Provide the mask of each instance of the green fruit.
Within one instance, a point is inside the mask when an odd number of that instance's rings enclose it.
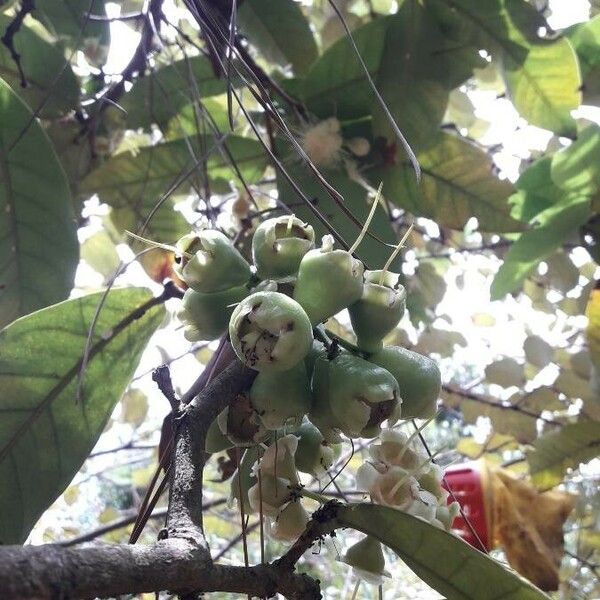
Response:
[[[318,340],[313,340],[311,348],[309,352],[305,357],[304,362],[309,380],[312,379],[312,375],[314,370],[314,366],[316,361],[319,356],[325,356],[327,351],[324,344]]]
[[[303,360],[311,348],[313,337],[311,324],[305,312],[297,302],[284,294],[269,291],[255,293],[243,300],[235,309],[230,319],[229,330],[232,345],[239,359],[248,366],[258,371],[284,371],[290,369]]]
[[[334,461],[334,449],[325,441],[324,437],[317,427],[306,419],[293,433],[298,439],[298,446],[295,455],[295,461],[297,469],[302,472],[317,476],[330,468]]]
[[[360,299],[362,294],[364,265],[347,252],[342,250],[333,250],[333,238],[327,234],[323,239],[322,247],[308,252],[301,261],[294,291],[294,298],[305,310],[312,324],[315,325],[327,319]]]
[[[306,373],[306,368],[302,360],[290,370],[273,372],[267,371],[260,372],[255,379],[250,390],[250,400],[262,423],[266,429],[276,430],[286,425],[296,426],[301,423],[303,416],[309,412],[312,402],[312,398],[309,380]]]
[[[263,279],[286,279],[295,276],[303,256],[314,247],[315,234],[313,228],[292,215],[265,220],[259,225],[254,234],[252,242],[252,253],[258,276]]]
[[[320,429],[322,425],[341,431],[350,438],[373,436],[379,432],[381,423],[386,420],[398,419],[400,406],[397,382],[388,371],[350,353],[342,352],[329,361],[327,357],[321,357],[317,359],[313,376],[313,387],[314,399],[311,419]],[[323,435],[328,439],[328,434],[322,430]]]
[[[441,375],[437,364],[429,358],[417,353],[400,347],[389,346],[370,356],[370,361],[388,370],[395,378],[398,383],[402,400],[402,419],[421,418],[428,418],[434,415],[441,387]]]
[[[176,247],[182,254],[175,259],[179,262],[174,269],[177,275],[191,288],[202,293],[212,293],[222,291],[246,284],[252,275],[250,266],[243,257],[233,245],[227,236],[216,230],[204,230],[197,234],[186,235],[177,242]]]
[[[352,325],[357,337],[357,341],[359,348],[367,352],[376,352],[383,347],[383,338],[396,327],[405,312],[406,302],[406,291],[399,281],[399,275],[388,271],[365,271],[364,276],[365,280],[361,299],[349,307],[349,312]]]
[[[351,566],[356,570],[356,574],[370,583],[380,584],[383,576],[390,577],[389,573],[385,569],[385,559],[381,544],[377,539],[368,535],[366,537],[349,548],[343,557],[343,562]]]
[[[198,292],[190,288],[185,292],[178,316],[184,325],[184,336],[188,341],[213,340],[218,338],[227,331],[229,321],[236,304],[249,295],[250,291],[246,286],[239,286],[226,290],[208,294]]]

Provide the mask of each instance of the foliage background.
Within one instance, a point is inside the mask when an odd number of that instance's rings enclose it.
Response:
[[[0,324],[105,286],[141,286],[159,293],[170,270],[170,255],[155,250],[133,259],[142,248],[125,236],[126,228],[169,244],[193,227],[215,224],[232,233],[240,231],[242,248],[258,219],[284,203],[304,219],[315,219],[272,163],[234,97],[234,131],[229,130],[227,90],[229,82],[267,144],[272,144],[290,176],[350,244],[359,231],[308,170],[290,141],[302,139],[310,124],[335,116],[341,123],[345,145],[340,160],[319,167],[361,223],[367,213],[367,188],[383,181],[387,212],[379,211],[373,230],[386,241],[398,240],[414,220],[415,227],[401,264],[409,294],[409,313],[394,336],[395,341],[440,359],[445,384],[438,417],[425,436],[444,461],[481,457],[506,466],[545,489],[558,485],[579,495],[576,511],[569,523],[560,597],[597,597],[598,525],[598,454],[600,402],[593,382],[599,359],[584,314],[598,275],[598,192],[600,185],[600,150],[598,92],[600,22],[594,3],[516,1],[338,2],[367,68],[424,168],[420,186],[366,80],[337,15],[326,2],[303,3],[245,0],[238,13],[238,26],[247,39],[248,58],[271,76],[267,88],[290,131],[280,131],[248,90],[244,67],[232,68],[230,80],[216,78],[207,49],[183,4],[166,2],[159,32],[148,30],[146,17],[119,18],[148,12],[150,4],[134,0],[118,3],[45,1],[23,21],[13,40],[27,84],[26,88],[7,47],[0,46],[1,204]],[[44,310],[7,327],[0,335],[0,378],[4,388],[50,406],[48,421],[22,432],[12,415],[0,425],[0,444],[9,439],[20,458],[17,468],[0,459],[1,488],[15,490],[15,482],[26,469],[36,500],[26,521],[30,525],[64,488],[103,430],[94,450],[64,493],[44,514],[28,538],[34,542],[64,540],[136,512],[155,469],[160,426],[168,407],[149,379],[152,367],[170,362],[175,383],[185,390],[207,362],[216,344],[187,344],[174,316],[177,300],[168,301],[166,317],[158,310],[128,336],[126,345],[102,356],[104,370],[89,363],[83,393],[102,382],[103,406],[88,397],[95,425],[69,439],[66,429],[89,415],[71,414],[69,402],[80,385],[58,349],[65,347],[74,359],[82,353],[96,300]],[[220,503],[205,520],[216,548],[224,548],[240,533],[236,514]],[[95,345],[137,302],[111,293],[91,341]],[[40,438],[58,455],[73,459],[40,467],[41,476],[27,466],[29,435]],[[396,562],[395,597],[427,596],[422,583]],[[333,562],[327,597],[345,597],[350,590],[346,568]],[[371,268],[383,264],[389,249],[367,237],[358,253]],[[362,461],[360,449],[338,479],[341,489],[352,490],[352,471]],[[24,4],[3,3],[0,26],[4,31]],[[1,492],[0,503],[6,522],[16,518],[13,495]],[[38,348],[19,356],[25,331],[38,331]],[[65,382],[60,396],[51,385],[31,383],[59,373]],[[353,155],[350,139],[369,139],[369,154]],[[227,494],[227,484],[214,483],[208,488],[215,500]],[[320,552],[334,558],[351,537]],[[127,532],[123,528],[105,535],[106,541],[126,540]],[[152,520],[143,536],[154,540],[161,520]],[[126,354],[130,362],[117,377],[111,369]],[[257,530],[249,535],[250,553],[258,557]],[[241,563],[239,543],[224,556]],[[14,410],[9,393],[0,405],[10,416]],[[348,335],[344,316],[330,326]],[[66,330],[67,340],[55,338],[60,325]],[[322,555],[308,559],[322,569]],[[89,19],[88,13],[117,20]]]

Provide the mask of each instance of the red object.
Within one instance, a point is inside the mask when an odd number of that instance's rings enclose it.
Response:
[[[487,490],[485,470],[476,462],[470,462],[448,467],[445,473],[444,487],[453,493],[448,498],[449,503],[455,500],[459,503],[468,522],[460,513],[453,522],[452,529],[463,539],[478,550],[487,551],[491,550],[491,503],[489,499],[489,490]]]

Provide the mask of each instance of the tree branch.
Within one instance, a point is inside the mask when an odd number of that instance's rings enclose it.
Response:
[[[19,74],[21,87],[26,89],[27,85],[27,80],[21,64],[20,55],[16,50],[14,43],[14,37],[18,32],[26,16],[34,10],[34,0],[23,0],[20,8],[13,19],[8,26],[4,34],[0,39],[9,51],[10,55],[16,66]]]
[[[257,374],[236,360],[230,364],[189,403],[180,407],[180,413],[176,418],[176,437],[171,481],[168,520],[167,528],[169,537],[185,538],[202,547],[208,552],[202,528],[202,486],[203,470],[206,460],[205,443],[206,433],[211,423],[224,408],[240,393],[248,389]]]
[[[259,565],[249,568],[214,564],[206,559],[205,552],[184,539],[168,539],[149,546],[121,545],[107,545],[74,549],[56,545],[0,547],[0,583],[3,597],[13,600],[55,600],[59,598],[74,598],[117,597],[121,595],[164,590],[181,593],[194,591],[205,592],[219,591],[269,597],[279,592],[291,600],[315,600],[321,597],[317,583],[306,575],[299,575],[275,565]]]
[[[523,408],[515,404],[505,404],[491,400],[485,397],[453,385],[445,384],[441,388],[450,394],[454,394],[466,399],[485,405],[504,410],[517,412],[526,416],[544,421],[545,423],[554,425],[561,426],[560,422],[544,417],[540,414]]]

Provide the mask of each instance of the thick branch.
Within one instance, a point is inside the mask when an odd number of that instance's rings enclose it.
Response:
[[[169,511],[167,528],[170,537],[182,537],[206,548],[202,527],[202,484],[203,470],[206,458],[205,447],[206,432],[214,419],[236,396],[249,388],[257,372],[243,366],[239,361],[235,360],[228,366],[188,404],[181,407],[181,412],[176,421],[176,440],[170,489]]]
[[[216,565],[206,561],[204,552],[183,539],[168,539],[150,546],[108,545],[78,549],[61,547],[56,545],[0,547],[0,584],[3,597],[13,600],[54,600],[65,598],[85,599],[99,597],[117,597],[123,594],[168,590],[180,593],[194,591],[206,592],[219,591],[269,597],[278,592],[293,600],[310,600],[320,598],[318,584],[308,577],[271,565],[261,565],[250,568]]]

